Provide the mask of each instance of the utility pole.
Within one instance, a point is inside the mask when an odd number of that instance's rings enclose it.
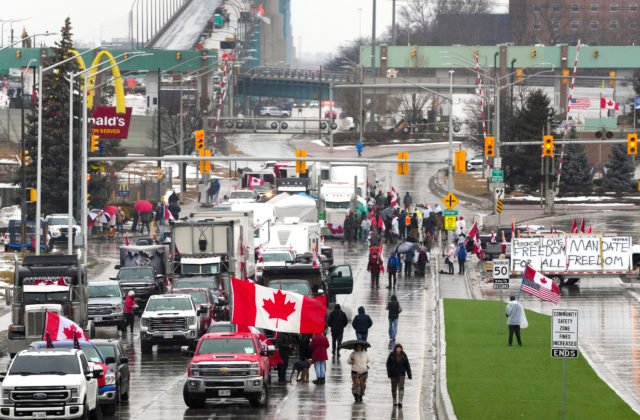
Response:
[[[392,40],[391,45],[396,46],[397,35],[396,20],[396,0],[392,0]]]
[[[376,53],[375,49],[376,41],[376,0],[373,0],[372,26],[372,30],[371,51],[371,71],[374,76],[376,74],[375,69],[375,63]]]
[[[157,155],[160,156],[162,155],[161,133],[161,126],[162,128],[161,119],[161,70],[159,67],[157,70],[157,81],[158,85],[157,92]],[[162,161],[157,161],[157,191],[158,201],[161,201],[162,195],[162,184],[160,176],[162,165]]]

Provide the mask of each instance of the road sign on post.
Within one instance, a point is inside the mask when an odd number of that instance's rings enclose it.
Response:
[[[444,212],[443,210],[444,222],[445,230],[450,231],[455,230],[456,228],[456,223],[458,215],[458,210],[445,210]]]
[[[401,176],[405,176],[408,175],[409,168],[409,164],[405,162],[402,161],[407,160],[408,160],[409,156],[409,152],[398,152],[397,156],[399,163],[398,161],[397,168],[397,174]]]
[[[552,312],[552,343],[551,356],[555,358],[578,358],[578,310],[570,309],[554,309]]]
[[[442,200],[443,204],[450,210],[454,208],[459,202],[459,200],[453,193],[449,192]]]
[[[509,281],[510,273],[509,264],[509,260],[503,260],[493,259],[493,289],[509,289]]]
[[[500,183],[504,182],[504,176],[503,169],[492,169],[491,174],[491,182],[494,183]]]

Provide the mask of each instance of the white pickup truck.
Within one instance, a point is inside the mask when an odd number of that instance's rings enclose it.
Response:
[[[195,348],[199,338],[200,316],[210,309],[205,307],[197,310],[190,296],[186,294],[175,294],[173,295],[155,295],[151,296],[141,317],[140,326],[141,352],[145,354],[151,353],[154,344],[182,344],[191,346]]]
[[[9,369],[2,379],[0,390],[2,397],[0,401],[0,419],[36,419],[40,418],[55,419],[98,418],[97,392],[98,388],[97,379],[103,375],[102,368],[89,362],[80,349],[29,349],[21,351],[12,359]]]

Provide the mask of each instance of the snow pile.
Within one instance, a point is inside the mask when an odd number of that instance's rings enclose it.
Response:
[[[18,221],[21,217],[20,205],[15,205],[13,206],[5,207],[0,210],[0,228],[8,228],[9,222],[11,220],[17,219]]]

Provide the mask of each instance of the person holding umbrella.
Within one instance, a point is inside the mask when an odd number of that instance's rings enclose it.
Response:
[[[371,360],[365,348],[369,345],[366,341],[356,341],[353,352],[350,355],[347,362],[351,365],[352,393],[355,399],[355,402],[362,402],[366,387],[366,383],[370,366]]]

